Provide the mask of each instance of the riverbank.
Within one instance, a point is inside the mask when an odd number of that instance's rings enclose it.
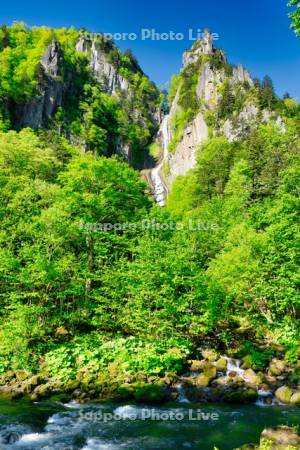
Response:
[[[264,368],[251,365],[247,356],[242,359],[232,358],[213,349],[206,349],[201,352],[199,359],[188,359],[180,373],[167,373],[163,375],[148,375],[141,372],[131,375],[121,376],[117,371],[113,372],[100,373],[96,376],[84,371],[79,372],[73,379],[56,378],[45,372],[33,374],[23,370],[8,371],[0,376],[0,398],[11,400],[25,398],[34,401],[50,398],[64,401],[75,400],[82,403],[97,401],[131,401],[137,403],[162,404],[166,402],[175,401],[182,403],[187,402],[213,403],[218,402],[234,404],[257,403],[263,405],[276,405],[285,404],[300,405],[300,366],[299,361],[292,364],[278,357],[272,358]]]

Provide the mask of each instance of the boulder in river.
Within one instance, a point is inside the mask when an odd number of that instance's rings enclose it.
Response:
[[[133,394],[135,402],[144,403],[157,404],[162,403],[167,400],[168,396],[168,391],[166,386],[161,385],[144,383],[135,384]]]
[[[245,369],[244,376],[245,381],[253,385],[257,385],[256,386],[262,383],[262,377],[258,374],[253,371],[251,368],[246,370]]]
[[[209,362],[213,362],[217,361],[219,357],[219,353],[216,350],[212,349],[206,349],[201,352],[204,359],[208,360]]]
[[[290,387],[286,386],[282,386],[276,390],[275,395],[278,400],[283,403],[290,403],[293,393]]]
[[[260,443],[258,446],[254,444],[246,444],[235,450],[249,450],[253,449],[258,450],[296,450],[300,449],[300,437],[293,428],[285,426],[279,426],[277,427],[264,429],[260,437]]]
[[[280,375],[284,372],[286,368],[286,364],[285,361],[273,358],[271,362],[269,367],[269,371],[271,375],[275,376],[279,376]]]
[[[218,372],[225,372],[227,368],[227,362],[226,358],[222,357],[220,358],[215,362],[215,366]]]
[[[203,373],[209,380],[210,381],[215,378],[217,374],[217,370],[215,366],[215,365],[212,364],[208,362],[205,362],[204,366],[203,364]]]
[[[223,396],[223,400],[227,403],[242,404],[255,402],[258,396],[257,391],[254,389],[249,388],[245,389],[241,388],[235,388],[231,390],[228,390]]]
[[[209,376],[208,376],[203,373],[193,379],[193,382],[196,386],[201,387],[207,387],[209,384],[210,380]]]
[[[300,392],[297,392],[293,394],[290,399],[290,403],[296,404],[300,404]]]
[[[286,426],[277,426],[279,427],[265,429],[262,433],[260,443],[261,446],[266,442],[270,444],[268,448],[271,450],[275,450],[277,449],[284,450],[300,449],[300,436],[296,433],[294,429]]]

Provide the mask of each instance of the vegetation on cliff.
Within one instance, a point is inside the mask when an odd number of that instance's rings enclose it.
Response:
[[[28,28],[24,23],[15,23],[11,27],[1,26],[0,32],[0,129],[6,131],[10,128],[20,129],[18,110],[22,105],[41,98],[48,84],[54,91],[58,88],[60,93],[54,113],[38,126],[71,139],[76,145],[100,155],[110,155],[114,153],[127,153],[127,158],[139,165],[145,156],[145,152],[157,128],[157,116],[162,99],[160,93],[156,87],[141,70],[130,51],[123,53],[110,41],[106,41],[100,37],[93,38],[103,53],[106,63],[111,65],[118,75],[129,82],[126,91],[119,89],[112,97],[104,86],[105,76],[102,84],[97,80],[90,64],[90,52],[82,52],[75,48],[80,37],[86,37],[86,32],[73,29]],[[54,65],[55,73],[45,76],[45,68],[42,64],[43,56],[52,42],[57,46],[55,52],[44,65]],[[26,123],[30,123],[30,116],[36,113],[38,105],[33,103],[31,112],[26,109]],[[52,102],[55,102],[55,94],[52,93]]]

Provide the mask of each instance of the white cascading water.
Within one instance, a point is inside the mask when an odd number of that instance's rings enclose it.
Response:
[[[183,383],[180,383],[176,385],[177,392],[178,394],[177,401],[180,403],[190,403],[187,397],[186,396],[185,392],[184,385]]]
[[[277,405],[281,403],[275,398],[273,393],[269,390],[262,389],[258,389],[257,391],[258,397],[256,403],[257,406]],[[246,377],[245,376],[245,370],[240,367],[241,361],[237,359],[234,359],[226,357],[225,358],[227,361],[227,367],[226,376],[229,376],[230,372],[235,372],[238,376],[247,381]],[[265,401],[268,400],[268,402]]]
[[[234,372],[239,376],[244,379],[244,376],[245,370],[240,367],[241,362],[240,360],[227,357],[223,357],[227,360],[227,369],[226,376],[227,376],[232,372]]]
[[[165,199],[167,190],[162,178],[160,171],[162,167],[164,162],[167,158],[168,154],[169,137],[168,120],[170,116],[166,115],[163,120],[161,126],[161,131],[163,143],[163,156],[159,164],[155,168],[151,170],[151,179],[153,187],[153,194],[156,202],[161,206],[165,206]]]

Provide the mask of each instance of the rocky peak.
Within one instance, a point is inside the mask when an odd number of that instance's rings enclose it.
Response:
[[[198,40],[195,45],[198,46],[203,54],[208,54],[208,55],[213,53],[213,37],[209,30],[205,28],[202,39]]]
[[[200,55],[212,55],[214,52],[213,41],[213,37],[211,33],[206,29],[205,28],[202,38],[196,41],[192,47],[192,48],[186,51],[183,55],[183,66],[184,68],[190,64],[191,64],[197,61]]]

